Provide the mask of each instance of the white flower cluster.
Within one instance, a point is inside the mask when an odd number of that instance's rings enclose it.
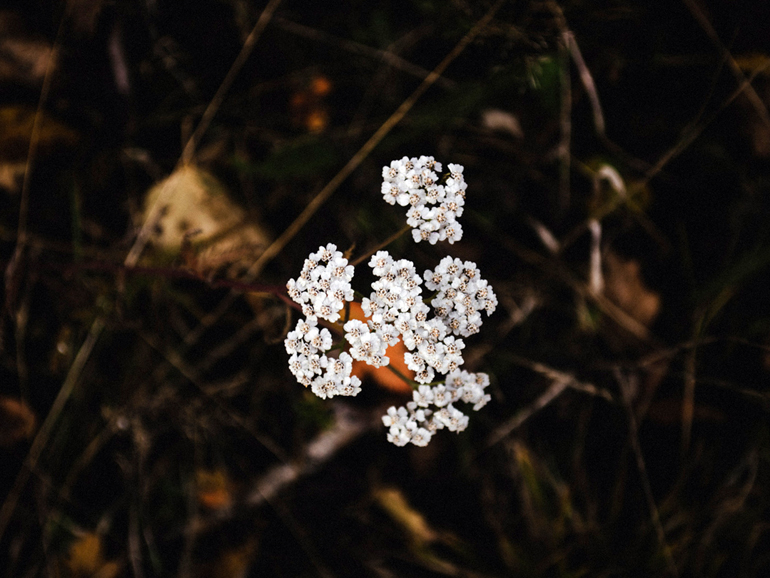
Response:
[[[313,391],[318,397],[325,398],[340,395],[355,396],[361,391],[359,378],[351,375],[352,367],[352,356],[346,352],[340,353],[339,358],[330,358],[326,354],[332,346],[332,336],[328,329],[318,327],[318,317],[333,322],[338,320],[345,303],[353,299],[354,293],[350,284],[354,269],[332,243],[309,255],[305,262],[300,276],[296,281],[292,278],[287,284],[288,295],[301,306],[306,318],[299,320],[294,330],[289,332],[284,342],[286,350],[290,355],[289,368],[299,382]]]
[[[387,439],[399,447],[411,443],[418,446],[426,446],[436,431],[444,428],[457,432],[463,431],[468,426],[468,416],[452,405],[459,401],[473,404],[473,410],[477,411],[491,399],[490,395],[483,392],[490,382],[488,376],[483,373],[469,373],[463,370],[458,370],[447,374],[446,383],[434,386],[422,385],[413,393],[413,400],[398,408],[392,406],[382,418],[384,425],[389,428]]]
[[[417,274],[413,263],[405,259],[395,260],[385,251],[380,251],[371,258],[369,264],[378,279],[372,285],[373,293],[362,301],[362,309],[369,318],[369,326],[379,334],[388,345],[393,345],[401,335],[406,348],[410,350],[404,357],[408,367],[415,372],[415,379],[419,384],[433,381],[436,372],[443,374],[456,370],[463,362],[461,351],[465,346],[463,341],[451,335],[443,320],[438,318],[428,319],[430,309],[422,300],[422,278]]]
[[[288,295],[296,302],[302,306],[303,313],[307,316],[315,315],[323,319],[334,322],[340,318],[339,311],[343,308],[346,301],[353,301],[354,293],[350,283],[353,277],[354,269],[337,249],[336,245],[330,243],[325,247],[319,247],[318,251],[309,255],[297,280],[290,279],[287,285]]]
[[[355,396],[361,391],[359,378],[351,376],[352,366],[352,358],[348,353],[342,352],[337,359],[327,357],[326,352],[332,347],[332,338],[328,329],[317,327],[317,316],[311,315],[304,319],[300,319],[293,331],[289,332],[284,342],[286,350],[290,355],[289,364],[290,370],[301,384],[311,387],[312,392],[324,399],[338,395]]]
[[[388,365],[390,359],[385,356],[386,349],[390,344],[389,339],[397,341],[392,333],[387,335],[377,330],[371,331],[369,325],[359,320],[351,320],[344,324],[345,337],[351,347],[350,353],[354,359],[365,361],[366,363],[375,367],[380,367]]]
[[[415,372],[415,381],[422,384],[413,394],[413,401],[400,408],[391,407],[382,422],[389,428],[388,440],[397,445],[427,445],[436,430],[446,428],[452,431],[463,431],[467,425],[468,417],[452,405],[460,400],[473,404],[474,411],[480,409],[490,398],[484,391],[490,381],[484,373],[472,374],[458,368],[463,364],[462,351],[465,345],[462,339],[457,339],[453,334],[466,336],[476,332],[481,324],[481,310],[490,314],[496,309],[497,299],[487,282],[482,279],[474,263],[444,258],[434,271],[427,270],[423,276],[427,287],[438,292],[432,302],[435,316],[429,320],[430,308],[423,302],[421,290],[422,279],[416,273],[413,263],[405,259],[395,260],[384,250],[371,257],[369,264],[378,279],[372,285],[373,293],[362,302],[362,308],[369,319],[368,325],[347,323],[345,329],[354,328],[359,332],[364,327],[380,337],[382,342],[391,345],[401,336],[408,351],[404,356],[407,366]],[[446,374],[445,384],[431,385],[436,373]]]
[[[428,155],[417,158],[404,157],[400,160],[395,160],[382,170],[383,181],[381,190],[385,201],[392,205],[409,206],[407,213],[407,222],[413,229],[412,234],[416,243],[425,240],[432,244],[446,240],[451,244],[462,238],[462,226],[455,220],[462,215],[465,201],[465,191],[467,187],[463,175],[464,166],[454,164],[448,164],[449,174],[442,178],[436,173],[441,171],[441,164]]]
[[[488,282],[481,278],[475,263],[446,256],[433,271],[426,269],[424,276],[426,287],[438,292],[431,302],[436,316],[456,335],[467,337],[478,332],[482,322],[481,312],[485,310],[489,316],[497,307],[497,298]]]
[[[478,410],[491,399],[485,392],[490,380],[485,373],[470,373],[461,369],[465,344],[462,339],[480,331],[483,310],[489,315],[497,308],[497,297],[487,281],[481,278],[475,263],[445,256],[434,270],[426,270],[421,277],[408,259],[395,260],[387,251],[380,251],[371,257],[369,265],[377,279],[372,283],[370,295],[360,303],[367,320],[347,319],[341,329],[348,348],[336,357],[327,356],[333,345],[330,330],[318,326],[320,318],[340,326],[340,311],[355,297],[351,285],[354,269],[332,243],[309,255],[297,280],[291,279],[287,284],[288,295],[300,305],[305,316],[287,336],[284,343],[289,356],[289,368],[298,381],[323,398],[339,395],[356,395],[361,391],[359,378],[352,376],[353,359],[378,367],[388,366],[387,349],[402,339],[406,350],[404,360],[419,385],[413,393],[413,399],[403,407],[391,407],[382,419],[388,429],[388,440],[400,447],[409,443],[425,447],[437,430],[463,431],[468,426],[468,417],[454,405],[461,401]],[[431,157],[422,156],[418,158],[403,158],[383,168],[382,194],[388,203],[408,206],[407,219],[416,242],[426,240],[432,244],[445,240],[452,243],[462,237],[462,228],[456,220],[463,212],[466,186],[461,165],[448,164],[449,173],[439,176],[442,166]],[[433,293],[429,305],[423,300],[422,283]],[[445,376],[442,382],[435,382],[436,373]]]

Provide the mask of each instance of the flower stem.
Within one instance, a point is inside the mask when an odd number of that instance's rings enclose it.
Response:
[[[396,240],[407,232],[413,228],[409,225],[407,225],[399,230],[377,246],[358,258],[350,264],[356,266],[362,262],[366,260],[378,251],[382,249]]]
[[[417,382],[410,379],[406,376],[400,371],[391,365],[384,366],[388,369],[401,379],[414,390],[416,390],[418,386]]]

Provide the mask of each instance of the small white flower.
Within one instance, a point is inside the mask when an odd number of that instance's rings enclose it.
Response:
[[[452,402],[452,394],[445,385],[441,384],[433,388],[433,400],[434,404],[438,407],[442,407],[447,405]]]
[[[426,408],[430,406],[433,401],[434,397],[433,390],[430,386],[424,385],[420,385],[418,389],[413,392],[413,399],[416,404],[421,407]]]
[[[425,428],[421,427],[412,433],[410,441],[415,445],[423,447],[428,445],[433,434]]]
[[[465,430],[468,424],[468,417],[459,410],[455,408],[450,404],[433,415],[433,420],[440,429],[445,427],[451,431],[459,432]]]
[[[382,417],[383,424],[387,427],[391,427],[395,425],[400,425],[406,422],[408,415],[407,409],[403,407],[396,408],[395,406],[391,406],[387,411],[386,415]]]

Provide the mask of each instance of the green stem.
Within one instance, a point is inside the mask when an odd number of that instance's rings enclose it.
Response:
[[[384,366],[392,372],[401,379],[407,384],[414,390],[418,389],[419,384],[413,380],[412,380],[407,377],[400,371],[391,365]]]

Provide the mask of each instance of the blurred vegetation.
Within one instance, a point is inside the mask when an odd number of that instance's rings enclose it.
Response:
[[[0,576],[610,576],[623,575],[761,576],[770,571],[770,245],[770,4],[756,0],[605,0],[410,1],[270,2],[231,0],[174,1],[9,0],[0,11],[0,258],[4,269],[0,342]],[[450,254],[475,261],[500,298],[500,307],[465,349],[466,369],[490,373],[492,399],[461,436],[440,431],[427,448],[388,445],[379,415],[405,399],[369,380],[355,400],[329,403],[316,398],[292,379],[281,340],[297,316],[279,296],[309,252],[330,241],[360,258],[404,226],[402,211],[380,200],[380,168],[398,157],[424,155],[464,165],[468,189],[463,238]],[[494,16],[369,154],[356,156],[361,147],[494,6]],[[352,158],[356,167],[332,188],[327,201],[268,258],[260,258]],[[424,271],[449,252],[449,247],[416,245],[406,235],[387,247]],[[246,42],[248,53],[221,96],[217,93]],[[208,107],[215,113],[204,131],[195,133]],[[164,198],[162,212],[146,199]]]

